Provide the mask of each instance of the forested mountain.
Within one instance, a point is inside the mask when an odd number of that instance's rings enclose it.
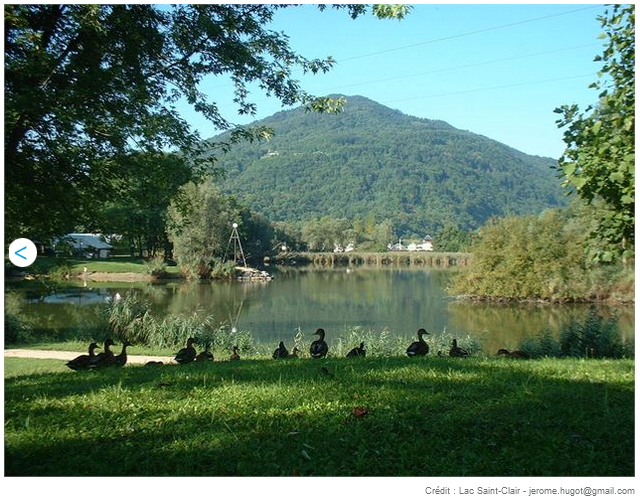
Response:
[[[493,215],[532,213],[564,203],[559,182],[552,167],[553,159],[526,155],[494,140],[470,132],[457,129],[444,122],[412,117],[362,97],[347,97],[344,111],[337,115],[306,113],[302,109],[280,112],[255,124],[270,126],[276,134],[269,142],[236,144],[218,163],[228,174],[222,187],[273,221],[301,221],[328,215],[336,218],[375,217],[376,221],[391,220],[399,236],[423,235],[446,225],[468,228],[478,227]],[[225,134],[210,140],[223,142]]]

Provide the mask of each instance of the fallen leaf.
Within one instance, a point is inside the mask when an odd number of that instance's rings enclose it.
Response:
[[[355,407],[353,410],[352,415],[357,418],[360,418],[366,416],[369,412],[368,408],[364,407]]]

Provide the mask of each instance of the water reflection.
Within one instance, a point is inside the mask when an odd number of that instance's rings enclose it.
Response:
[[[325,270],[305,269],[280,269],[272,282],[222,282],[200,283],[174,282],[163,284],[91,284],[87,287],[66,288],[47,293],[34,287],[10,286],[25,295],[25,311],[37,320],[37,327],[48,329],[67,326],[75,321],[87,322],[107,299],[117,292],[123,295],[129,291],[144,295],[157,315],[202,313],[213,316],[213,323],[250,331],[257,340],[273,342],[293,337],[298,327],[308,336],[318,327],[326,328],[329,343],[348,327],[357,326],[378,331],[385,329],[397,334],[412,335],[422,326],[434,334],[446,330],[461,335],[470,334],[483,340],[485,351],[494,351],[501,347],[515,348],[521,339],[539,334],[546,330],[558,335],[561,327],[570,321],[584,319],[588,310],[588,305],[514,305],[475,303],[456,300],[447,294],[446,289],[453,271],[442,269],[378,268],[357,267]],[[617,315],[622,334],[627,340],[634,338],[634,307],[628,306],[615,308],[603,306],[598,310],[606,316]]]

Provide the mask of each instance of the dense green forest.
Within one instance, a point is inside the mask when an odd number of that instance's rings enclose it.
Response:
[[[275,135],[268,141],[237,144],[216,163],[227,173],[223,188],[246,202],[249,206],[275,221],[299,221],[326,216],[351,219],[373,215],[377,221],[390,220],[399,236],[424,236],[448,225],[464,228],[477,228],[492,216],[539,212],[545,208],[562,205],[564,201],[552,159],[526,155],[488,138],[452,127],[444,122],[408,116],[363,97],[347,97],[343,112],[337,115],[306,113],[302,108],[281,112],[254,124],[271,127]],[[226,140],[226,134],[211,139],[210,144]]]

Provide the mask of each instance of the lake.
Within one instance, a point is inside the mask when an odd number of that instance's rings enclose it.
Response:
[[[79,282],[46,289],[43,285],[32,282],[7,283],[7,289],[22,294],[24,302],[24,312],[34,320],[36,327],[53,332],[80,325],[89,326],[107,300],[119,293],[135,292],[144,295],[151,304],[156,314],[190,314],[196,311],[212,316],[215,324],[226,325],[250,332],[257,341],[276,344],[280,340],[290,342],[299,327],[308,339],[318,326],[326,329],[329,344],[348,328],[359,327],[409,336],[422,327],[435,334],[447,331],[462,337],[468,334],[480,340],[485,351],[494,352],[500,348],[516,348],[522,338],[533,337],[547,330],[558,336],[561,327],[572,320],[585,319],[589,305],[475,303],[453,298],[446,291],[453,272],[458,270],[399,267],[374,268],[362,266],[319,270],[315,268],[282,268],[275,271],[275,278],[269,282],[225,282],[189,283],[178,281],[151,284],[143,283]],[[621,333],[625,340],[634,340],[634,305],[616,307],[598,306],[599,312],[605,316],[618,316]]]

